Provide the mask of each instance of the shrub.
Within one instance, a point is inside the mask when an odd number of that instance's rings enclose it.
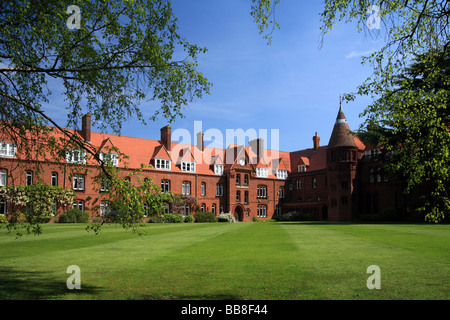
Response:
[[[259,217],[255,216],[253,216],[252,221],[254,222],[258,222],[260,220]]]
[[[0,224],[7,223],[8,223],[8,221],[4,215],[0,215]]]
[[[314,220],[314,214],[312,213],[301,213],[294,211],[279,215],[275,215],[273,218],[278,221],[309,221]]]
[[[228,222],[230,223],[235,222],[235,218],[233,217],[231,213],[222,213],[217,217],[217,221],[220,222]]]
[[[196,212],[195,215],[195,222],[202,223],[218,222],[217,221],[217,219],[214,213],[210,212]]]
[[[167,223],[180,223],[184,222],[184,218],[183,215],[179,214],[171,213],[169,213],[164,215],[164,222]]]
[[[160,216],[151,216],[148,221],[148,223],[164,223],[164,218]]]
[[[190,223],[194,222],[194,217],[190,215],[189,215],[185,217],[184,222],[186,223]]]
[[[66,211],[59,216],[58,222],[61,223],[83,223],[88,222],[88,220],[89,216],[87,212],[82,211],[76,208],[73,208]]]

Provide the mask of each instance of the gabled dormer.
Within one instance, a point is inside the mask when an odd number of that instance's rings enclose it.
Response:
[[[195,172],[196,170],[195,159],[190,149],[191,148],[185,148],[180,151],[180,155],[178,161],[178,163],[182,172]]]
[[[288,175],[288,172],[287,167],[284,162],[282,158],[278,159],[278,165],[276,171],[276,177],[279,179],[286,179]]]
[[[158,170],[171,170],[171,158],[169,153],[165,146],[166,145],[162,145],[156,148],[155,147],[155,152],[153,156],[152,155],[151,163],[153,163],[154,168]]]
[[[309,166],[309,158],[305,157],[300,157],[297,167],[297,172],[306,172],[308,170]]]
[[[222,157],[219,155],[217,155],[212,157],[211,166],[212,164],[212,169],[216,175],[223,175],[224,173],[224,163]]]
[[[110,138],[106,138],[108,139],[103,140],[101,144],[98,149],[98,151],[99,159],[105,164],[110,164],[114,166],[118,166],[119,164],[119,155],[114,151],[115,147]]]
[[[257,164],[255,169],[256,171],[256,177],[265,178],[267,178],[268,177],[269,167],[264,158],[260,158],[258,163]]]

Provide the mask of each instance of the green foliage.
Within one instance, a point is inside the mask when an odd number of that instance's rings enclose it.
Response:
[[[227,222],[231,223],[236,222],[234,216],[230,213],[220,213],[218,217],[217,216],[217,221],[220,222]]]
[[[152,216],[148,219],[148,223],[163,223],[165,222],[163,217],[158,215],[154,215],[156,216]]]
[[[183,223],[185,218],[180,214],[173,213],[169,213],[164,215],[164,222],[167,223]]]
[[[59,216],[58,221],[60,223],[84,223],[88,222],[89,218],[89,214],[86,212],[76,208],[72,208],[64,212]]]
[[[185,217],[184,220],[185,223],[190,223],[194,222],[194,217],[191,215],[189,215]]]
[[[279,215],[274,215],[273,218],[277,221],[309,221],[314,220],[314,214],[310,213],[302,213],[295,211],[291,211],[293,212],[289,212]]]
[[[252,219],[253,222],[258,222],[260,220],[259,217],[255,216],[253,216]]]
[[[217,219],[214,213],[210,212],[202,212],[200,211],[195,213],[195,222],[198,223],[206,223],[217,222]]]
[[[373,73],[357,88],[357,92],[344,95],[345,100],[351,101],[355,99],[356,95],[369,96],[374,102],[365,109],[361,116],[366,118],[360,129],[365,132],[364,126],[370,126],[368,132],[359,133],[371,142],[377,141],[387,152],[391,151],[388,168],[406,181],[406,192],[423,183],[432,185],[431,192],[426,195],[421,210],[426,220],[434,222],[443,221],[450,211],[449,194],[449,149],[450,141],[449,122],[449,50],[448,35],[450,26],[444,17],[448,16],[448,1],[441,0],[419,1],[368,1],[326,0],[324,10],[321,15],[323,36],[333,28],[337,21],[357,22],[358,30],[378,36],[381,32],[385,31],[387,41],[385,46],[362,59],[362,64],[369,63],[373,68]],[[379,8],[380,29],[370,29],[367,24],[369,7],[374,5]]]
[[[259,33],[262,34],[266,31],[270,30],[263,36],[269,45],[272,41],[272,34],[275,29],[279,29],[280,27],[279,23],[275,20],[275,14],[276,6],[280,4],[280,0],[252,0],[253,4],[251,8],[251,15],[254,19],[254,22],[258,25]]]
[[[8,222],[7,218],[3,215],[0,215],[0,224],[4,224],[8,223]]]
[[[18,236],[22,235],[21,229],[25,229],[29,233],[40,234],[41,228],[39,224],[48,222],[54,214],[53,210],[55,203],[64,206],[72,205],[73,202],[74,190],[38,183],[30,186],[12,186],[0,187],[0,197],[6,200],[11,205],[8,230],[15,230]],[[26,215],[20,212],[26,210]],[[19,217],[24,215],[24,220]]]

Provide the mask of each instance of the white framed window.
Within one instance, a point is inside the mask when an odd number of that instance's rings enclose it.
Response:
[[[183,216],[185,217],[190,215],[190,207],[191,206],[187,205],[184,207]]]
[[[201,195],[204,196],[206,195],[206,184],[207,183],[203,182],[201,184]]]
[[[162,181],[161,179],[161,189],[163,193],[166,192],[170,192],[170,180],[163,179]]]
[[[317,180],[314,176],[314,178],[312,178],[312,188],[316,188],[317,184]]]
[[[182,161],[181,164],[181,170],[184,172],[195,172],[195,162],[187,161]]]
[[[100,206],[100,216],[105,216],[108,212],[109,202],[107,201],[101,201]]]
[[[0,156],[3,157],[15,157],[17,150],[17,145],[13,143],[4,142],[0,142]]]
[[[224,211],[224,209],[223,204],[220,204],[220,213],[223,213]]]
[[[261,185],[257,187],[257,198],[267,198],[267,186]]]
[[[211,208],[212,212],[212,213],[216,214],[216,204],[212,204],[212,210]]]
[[[58,174],[56,172],[52,172],[51,177],[51,185],[54,186],[58,186]]]
[[[99,156],[100,160],[101,160],[107,164],[110,164],[114,166],[118,166],[119,161],[119,157],[118,154],[106,153],[100,153]]]
[[[278,168],[276,175],[278,179],[286,179],[288,174],[287,171],[288,170],[279,170]]]
[[[84,201],[80,200],[77,201],[76,199],[73,204],[73,208],[78,209],[82,211],[84,211]]]
[[[259,177],[268,177],[268,168],[256,168],[256,176]]]
[[[223,196],[223,184],[216,184],[216,196]]]
[[[302,189],[302,180],[301,179],[297,179],[296,182],[296,188],[298,189]]]
[[[86,152],[81,150],[66,150],[66,162],[71,163],[76,163],[85,164],[86,162]]]
[[[7,186],[7,170],[5,169],[0,169],[0,186]]]
[[[107,177],[103,177],[102,176],[101,181],[100,191],[105,192],[109,191],[111,186],[111,182]]]
[[[167,159],[155,159],[155,169],[164,170],[170,170],[171,168],[171,161]]]
[[[214,173],[217,175],[223,175],[224,171],[224,165],[215,164],[214,167]]]
[[[84,190],[84,176],[82,175],[74,175],[73,178],[73,189],[76,190]]]
[[[33,172],[31,171],[27,171],[26,174],[26,185],[29,186],[33,185]]]
[[[306,172],[306,165],[298,165],[298,172]]]
[[[257,216],[260,217],[267,217],[267,206],[265,205],[258,205],[257,210]]]
[[[182,194],[185,195],[190,195],[191,193],[191,183],[188,181],[183,181],[182,184]]]
[[[285,197],[285,189],[284,187],[280,187],[279,190],[279,195],[280,199],[284,199]]]
[[[206,211],[206,205],[207,204],[203,203],[201,205],[201,211],[204,212]]]

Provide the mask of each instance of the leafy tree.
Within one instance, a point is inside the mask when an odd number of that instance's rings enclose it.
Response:
[[[211,85],[203,74],[197,70],[197,58],[207,50],[189,42],[179,34],[175,17],[169,0],[154,0],[104,1],[80,0],[74,5],[55,0],[34,0],[14,1],[0,0],[0,124],[1,137],[17,144],[19,159],[27,161],[38,160],[45,161],[58,159],[64,161],[66,149],[85,150],[87,157],[96,159],[119,196],[124,199],[126,190],[132,202],[126,204],[141,215],[142,208],[136,206],[135,195],[143,196],[141,186],[125,190],[104,162],[100,160],[96,148],[83,140],[73,131],[62,128],[44,109],[51,103],[56,86],[61,87],[68,119],[67,127],[76,129],[78,120],[86,112],[91,113],[93,123],[99,130],[120,133],[123,121],[132,117],[143,123],[161,116],[170,121],[183,116],[183,108],[187,103],[208,93]],[[148,100],[159,107],[143,111],[140,105]],[[144,112],[151,114],[147,120],[144,116]],[[153,189],[148,183],[144,186]]]
[[[331,30],[337,21],[351,22],[356,21],[358,30],[377,36],[385,30],[387,40],[385,46],[362,60],[362,64],[371,63],[374,73],[358,87],[356,93],[345,94],[345,98],[349,101],[355,100],[356,95],[368,95],[374,102],[360,115],[366,118],[361,128],[368,126],[373,129],[363,135],[378,139],[388,151],[396,150],[387,168],[402,175],[406,182],[406,193],[416,185],[432,181],[433,188],[423,209],[426,220],[438,222],[445,218],[449,208],[448,193],[449,174],[448,169],[449,136],[448,125],[449,109],[448,89],[449,81],[448,67],[449,37],[449,21],[450,5],[446,0],[367,1],[327,0],[322,15],[322,25],[323,36]],[[379,30],[368,22],[375,17],[379,22]]]
[[[373,73],[357,88],[356,92],[344,94],[345,100],[352,101],[358,96],[369,96],[374,102],[365,109],[361,116],[366,118],[360,128],[370,127],[370,130],[361,129],[359,133],[361,137],[374,139],[378,142],[382,141],[386,150],[399,150],[391,160],[389,167],[396,172],[401,172],[407,183],[406,191],[410,191],[413,186],[432,180],[434,187],[424,208],[426,219],[437,222],[442,220],[448,212],[448,176],[448,113],[448,55],[450,43],[449,30],[450,2],[446,0],[406,0],[402,1],[386,0],[324,0],[324,10],[320,15],[322,23],[321,45],[328,34],[338,22],[356,23],[356,31],[377,37],[385,34],[386,43],[383,48],[362,59],[362,64],[370,64],[373,68]],[[275,8],[279,1],[273,0],[253,0],[252,13],[261,33],[278,25],[275,16]],[[271,31],[266,36],[271,37]]]
[[[377,116],[379,122],[371,124],[366,130],[360,130],[359,135],[364,139],[368,139],[374,145],[383,145],[385,153],[391,154],[386,159],[387,163],[386,168],[404,179],[406,183],[406,192],[411,192],[416,185],[427,184],[428,188],[422,188],[424,199],[423,205],[419,209],[424,215],[427,220],[435,222],[443,221],[450,214],[450,197],[448,193],[450,185],[450,55],[447,51],[445,58],[441,59],[442,52],[430,52],[424,55],[418,55],[415,62],[398,77],[395,89],[384,93],[370,108],[371,114]]]

